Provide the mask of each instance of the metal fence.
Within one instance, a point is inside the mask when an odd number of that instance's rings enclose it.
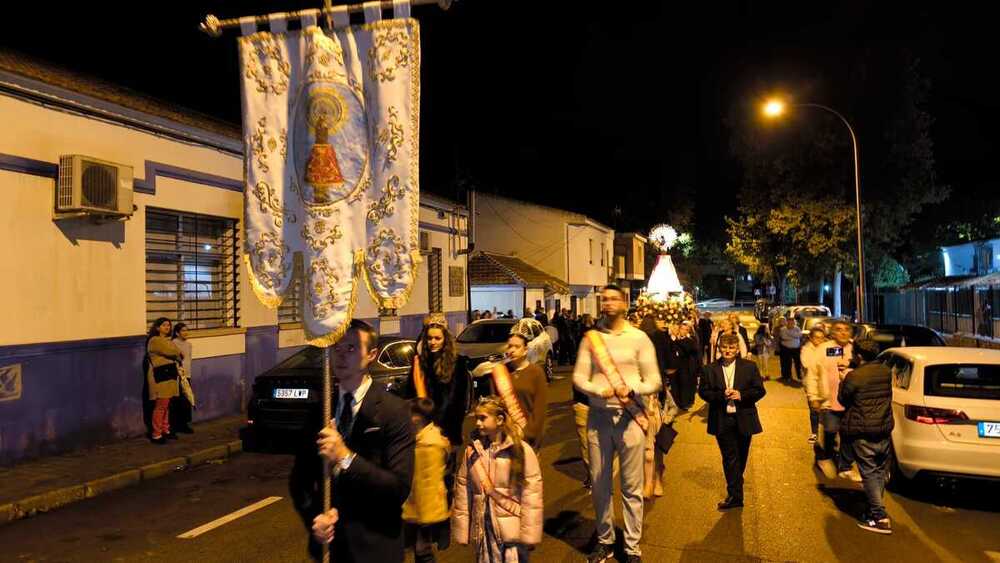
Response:
[[[988,286],[958,287],[935,287],[912,289],[883,294],[884,308],[884,322],[888,324],[912,324],[926,326],[944,333],[954,334],[959,333],[993,338],[1000,333],[1000,286]]]

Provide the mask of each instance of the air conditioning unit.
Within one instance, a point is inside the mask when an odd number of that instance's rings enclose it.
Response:
[[[425,231],[420,231],[419,236],[419,248],[420,252],[425,253],[431,253],[430,245],[429,232]]]
[[[89,216],[96,218],[124,220],[130,218],[134,211],[133,202],[133,170],[131,166],[122,165],[80,155],[61,155],[55,198],[55,219],[60,219]]]

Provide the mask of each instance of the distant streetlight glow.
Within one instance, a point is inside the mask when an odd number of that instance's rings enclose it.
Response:
[[[786,105],[783,101],[776,99],[769,100],[764,106],[763,111],[764,115],[771,118],[775,118],[780,116],[784,113]]]

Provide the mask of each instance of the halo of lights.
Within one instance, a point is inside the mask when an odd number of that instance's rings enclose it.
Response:
[[[651,243],[661,252],[667,252],[677,243],[680,236],[674,228],[665,224],[661,224],[652,228],[648,237]]]

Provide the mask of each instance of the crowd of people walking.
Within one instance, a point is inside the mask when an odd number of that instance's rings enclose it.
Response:
[[[516,322],[507,341],[504,357],[489,366],[493,394],[473,402],[469,359],[459,355],[444,317],[426,317],[408,382],[409,402],[373,385],[368,370],[378,352],[376,330],[357,319],[331,352],[337,378],[332,421],[313,420],[314,433],[300,444],[290,482],[293,500],[310,534],[310,555],[318,558],[322,544],[329,544],[337,561],[402,561],[405,548],[412,549],[417,563],[428,563],[452,543],[472,546],[477,562],[502,563],[525,562],[542,538],[544,497],[538,452],[543,445],[549,386],[543,369],[527,359],[531,331]],[[765,324],[751,337],[735,313],[715,323],[708,314],[668,320],[654,314],[629,313],[627,293],[612,284],[601,292],[601,318],[558,310],[550,320],[542,309],[524,315],[549,325],[558,336],[555,354],[560,364],[573,364],[573,409],[581,457],[596,516],[596,546],[587,561],[601,563],[612,556],[615,540],[612,475],[620,473],[626,558],[630,563],[640,560],[645,502],[663,495],[664,455],[672,441],[674,417],[694,407],[696,394],[707,404],[707,430],[719,447],[727,492],[716,508],[727,511],[745,506],[744,478],[753,436],[763,431],[756,405],[764,397],[770,357],[777,347],[782,382],[801,381],[809,412],[809,443],[816,446],[817,465],[826,476],[862,484],[870,505],[858,524],[866,530],[887,535],[893,531],[883,503],[892,428],[890,371],[882,363],[865,363],[854,348],[850,325],[842,320],[811,328],[805,340],[794,319],[788,319],[773,338]],[[150,441],[158,445],[192,430],[192,349],[186,325],[161,318],[151,323],[142,370]],[[333,479],[332,510],[322,511],[321,481]],[[474,417],[474,430],[466,436],[463,427],[470,412]]]

